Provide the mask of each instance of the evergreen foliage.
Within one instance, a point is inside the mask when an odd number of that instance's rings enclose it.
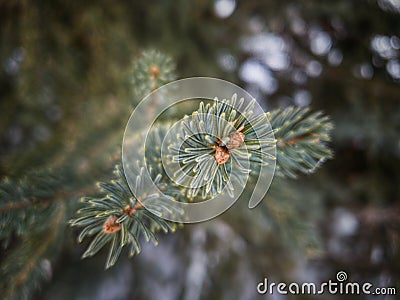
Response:
[[[1,263],[1,272],[2,278],[0,285],[4,299],[12,299],[27,298],[41,285],[43,280],[49,278],[51,270],[49,270],[50,260],[54,258],[59,251],[64,232],[64,225],[67,220],[68,210],[66,200],[70,192],[62,192],[63,196],[57,193],[57,188],[62,181],[47,170],[47,172],[34,172],[15,182],[7,178],[2,181],[0,185],[0,240],[7,256]],[[63,201],[57,201],[58,197],[63,197]],[[16,237],[18,242],[14,243]]]
[[[145,153],[143,149],[136,149],[142,152],[151,173],[152,179],[163,192],[179,201],[193,200],[200,193],[203,199],[210,197],[221,192],[225,185],[231,185],[230,173],[241,184],[245,184],[245,175],[258,168],[245,167],[248,158],[251,164],[268,164],[268,160],[276,160],[272,154],[262,155],[261,149],[269,151],[277,142],[278,150],[278,168],[282,174],[294,177],[294,171],[306,173],[311,169],[317,167],[321,160],[331,158],[331,152],[326,145],[332,125],[327,118],[318,113],[307,115],[308,109],[295,109],[291,107],[284,110],[273,111],[270,115],[254,115],[254,100],[247,104],[233,95],[231,99],[217,100],[207,104],[201,103],[199,109],[182,119],[176,133],[177,138],[170,145],[173,154],[169,158],[183,164],[194,176],[188,188],[179,187],[167,177],[161,164],[160,146],[170,125],[164,122],[156,125],[151,131],[149,137],[152,148]],[[7,284],[10,294],[26,297],[37,287],[44,277],[43,260],[58,243],[62,229],[62,223],[65,218],[66,202],[51,200],[58,197],[57,187],[63,182],[53,171],[47,170],[42,174],[35,174],[16,183],[7,178],[1,182],[1,239],[6,248],[14,233],[21,237],[21,245],[14,249],[5,261],[2,268],[5,276],[10,279],[14,278],[14,285]],[[133,256],[141,251],[141,237],[158,245],[156,234],[160,230],[165,233],[174,232],[179,224],[167,221],[144,208],[142,204],[148,200],[161,197],[157,192],[148,195],[143,188],[147,185],[143,170],[144,162],[139,162],[134,168],[137,175],[135,193],[130,190],[121,167],[116,164],[113,181],[98,183],[100,197],[84,197],[76,218],[70,222],[72,226],[83,227],[77,241],[82,242],[85,237],[93,236],[82,258],[93,256],[109,244],[109,252],[105,267],[109,268],[115,264],[124,246],[129,246],[129,255]],[[156,51],[149,51],[140,56],[133,64],[133,87],[137,98],[174,78],[172,71],[173,64],[170,58]],[[37,235],[45,235],[48,242],[39,245],[30,237],[33,226]],[[230,154],[224,162],[218,162],[218,149],[224,147]],[[37,256],[29,257],[29,252],[38,250]],[[138,139],[144,138],[139,131]],[[67,197],[69,192],[61,192]],[[190,139],[181,139],[190,135]],[[267,118],[272,123],[270,128]],[[179,174],[175,175],[179,182]],[[206,184],[201,184],[204,179]]]
[[[278,165],[275,172],[280,175],[295,178],[297,172],[308,173],[313,172],[327,159],[332,158],[332,150],[326,145],[330,140],[330,132],[334,127],[327,116],[324,116],[322,112],[317,112],[311,113],[309,108],[303,108],[289,107],[284,110],[273,110],[270,115],[271,122],[277,142],[278,149],[277,154]]]
[[[255,283],[265,276],[286,282],[299,280],[324,281],[334,278],[337,270],[345,270],[353,281],[371,282],[376,286],[396,286],[399,292],[400,257],[399,228],[399,78],[399,8],[395,1],[281,1],[195,1],[179,0],[110,2],[101,0],[94,3],[70,1],[0,1],[0,298],[9,299],[212,299],[256,299]],[[120,145],[130,112],[149,92],[175,79],[177,73],[180,77],[207,76],[222,78],[238,84],[253,94],[266,110],[276,144],[276,175],[265,198],[256,209],[249,210],[245,201],[239,201],[233,208],[214,220],[202,224],[185,226],[166,221],[140,207],[140,202],[157,197],[157,193],[139,196],[128,188],[121,168]],[[161,164],[160,145],[174,122],[179,119],[189,127],[198,106],[186,111],[170,111],[152,128],[143,153],[146,161],[132,162],[138,191],[146,181],[142,175],[144,165],[151,166],[150,175],[162,192],[179,201],[203,201],[202,197],[219,191],[210,173],[208,189],[184,189],[172,183]],[[237,121],[209,144],[206,151],[217,173],[230,166],[249,134]],[[252,162],[250,176],[243,199],[251,193],[259,162]],[[222,2],[235,4],[232,16],[221,16],[216,10]],[[201,173],[209,167],[188,161],[178,155],[176,159]],[[247,176],[247,165],[241,174],[235,172],[242,179]],[[319,167],[334,154],[338,158]],[[143,133],[138,132],[134,139],[143,140]],[[214,163],[216,151],[222,164]],[[126,256],[140,252],[130,260]],[[179,229],[175,234],[163,234]],[[108,270],[103,272],[104,261]],[[184,155],[182,147],[177,152]]]
[[[237,99],[236,93],[231,99],[215,100],[213,104],[201,102],[199,109],[193,112],[191,116],[185,116],[177,127],[176,134],[172,136],[169,147],[171,151],[170,160],[183,165],[174,175],[177,181],[188,187],[187,197],[191,199],[197,196],[200,192],[203,199],[221,193],[224,187],[228,185],[227,191],[231,193],[233,189],[232,181],[236,180],[240,185],[244,185],[246,180],[245,175],[251,172],[250,163],[261,163],[268,166],[268,160],[275,160],[275,156],[267,151],[273,152],[275,144],[274,138],[266,116],[262,114],[254,115],[254,100],[246,104],[243,98]]]
[[[118,165],[115,174],[117,178],[109,183],[100,183],[99,186],[106,195],[102,198],[83,198],[84,207],[78,211],[78,215],[83,215],[73,221],[72,225],[85,226],[78,238],[80,243],[87,235],[95,235],[91,243],[82,257],[87,257],[95,255],[104,245],[111,242],[106,268],[114,265],[121,252],[123,246],[130,244],[130,257],[141,251],[139,240],[142,234],[148,242],[151,240],[156,246],[158,243],[154,232],[161,229],[166,233],[175,231],[176,224],[166,221],[143,208],[142,203],[146,203],[146,200],[160,196],[157,194],[145,194],[141,192],[146,184],[142,175],[143,167],[141,169],[136,181],[135,195],[140,195],[140,200],[133,195],[127,183],[122,169]],[[156,185],[159,181],[161,176],[157,176],[155,180]]]
[[[175,67],[172,58],[155,50],[149,50],[142,53],[140,59],[134,59],[132,69],[130,76],[131,80],[131,84],[133,87],[133,97],[139,101],[145,97],[150,91],[152,91],[166,83],[172,81],[175,77],[174,71]]]
[[[257,172],[257,167],[250,167],[248,161],[252,164],[266,164],[275,158],[270,152],[261,152],[274,149],[276,142],[279,150],[277,167],[282,174],[294,177],[294,171],[308,173],[320,165],[321,161],[331,157],[331,151],[327,146],[332,125],[321,113],[307,114],[309,110],[290,107],[284,110],[276,110],[270,114],[254,114],[254,99],[246,104],[243,98],[239,99],[234,94],[231,99],[215,100],[211,103],[205,104],[201,101],[199,109],[184,117],[173,130],[167,141],[170,152],[167,159],[184,165],[183,174],[178,172],[174,174],[174,181],[168,178],[161,163],[161,143],[164,139],[170,125],[166,123],[158,123],[151,130],[149,136],[151,146],[146,153],[140,147],[134,151],[142,151],[153,180],[163,192],[179,201],[188,201],[200,196],[205,199],[222,192],[223,188],[228,184],[228,193],[233,190],[232,181],[235,180],[242,185],[246,184],[246,174]],[[134,194],[130,189],[121,168],[117,167],[116,178],[108,183],[99,183],[103,196],[99,198],[84,198],[83,202],[84,206],[78,212],[78,217],[72,221],[72,225],[84,227],[78,239],[80,243],[87,236],[95,236],[82,257],[94,256],[104,245],[111,244],[106,264],[106,269],[114,265],[124,246],[130,244],[130,256],[140,252],[140,237],[144,236],[147,241],[151,240],[157,244],[155,233],[161,229],[166,233],[175,230],[177,224],[165,221],[142,206],[147,200],[161,197],[157,192],[149,194],[140,188],[147,185],[143,170],[143,162],[138,162],[137,166],[131,167],[137,175]],[[158,52],[148,52],[141,57],[140,69],[135,65],[140,78],[145,78],[145,72],[151,83],[153,74],[152,67],[162,68],[153,63],[161,58]],[[223,147],[229,155],[221,163],[218,150]],[[181,180],[190,173],[189,182]],[[148,92],[154,91],[154,86],[148,85]],[[141,89],[145,85],[141,79],[138,83]],[[268,115],[271,123],[276,126],[271,128],[268,121]],[[145,137],[138,133],[138,141]],[[273,139],[275,130],[277,140]],[[172,209],[165,206],[166,211]],[[238,142],[232,137],[239,138]],[[175,182],[184,184],[179,186]]]

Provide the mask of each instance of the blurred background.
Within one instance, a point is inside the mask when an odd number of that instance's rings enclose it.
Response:
[[[400,0],[280,1],[238,0],[58,1],[21,1],[0,1],[0,175],[18,178],[33,170],[51,168],[55,174],[68,178],[62,185],[77,193],[65,195],[65,220],[54,257],[40,261],[47,278],[31,299],[259,299],[255,286],[266,277],[271,281],[320,282],[335,278],[339,270],[347,272],[350,282],[370,282],[376,287],[400,287]],[[173,234],[161,235],[158,247],[145,243],[141,254],[129,260],[124,252],[115,267],[104,272],[105,251],[85,261],[80,258],[86,246],[76,243],[76,231],[64,225],[73,216],[78,196],[95,193],[94,182],[111,178],[111,170],[122,141],[123,130],[132,108],[141,99],[135,99],[131,86],[131,61],[145,49],[156,49],[170,55],[176,61],[178,78],[197,76],[218,77],[236,83],[250,92],[268,110],[292,105],[323,110],[335,124],[332,145],[336,158],[327,162],[315,173],[301,176],[296,180],[275,179],[263,204],[252,211],[239,204],[211,222],[187,226]],[[308,296],[266,295],[266,299],[318,299]],[[380,296],[372,299],[396,299],[396,296]],[[341,299],[346,297],[324,295],[325,299]],[[0,256],[0,263],[10,254],[4,251]],[[365,296],[352,296],[348,299],[370,299]]]

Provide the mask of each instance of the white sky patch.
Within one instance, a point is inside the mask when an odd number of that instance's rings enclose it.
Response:
[[[332,40],[329,34],[323,31],[319,30],[311,30],[310,33],[310,48],[311,50],[314,54],[322,56],[328,54],[332,46]]]
[[[322,66],[318,61],[313,60],[308,63],[306,67],[306,72],[308,76],[313,77],[318,77],[322,72],[323,67]]]
[[[217,60],[219,65],[225,70],[229,72],[230,72],[234,71],[237,67],[237,63],[238,65],[236,58],[231,54],[226,52],[222,52],[218,54]]]
[[[262,65],[260,62],[255,59],[247,59],[242,65],[239,70],[239,77],[244,81],[250,84],[254,84],[258,86],[260,90],[267,94],[271,94],[275,92],[278,86],[277,80],[274,77],[271,72],[267,67]]]
[[[282,52],[280,53],[266,54],[262,56],[262,59],[265,64],[269,66],[269,68],[270,68],[275,71],[284,70],[288,69],[288,68],[290,64],[289,56],[285,53]]]
[[[214,3],[214,11],[217,16],[221,18],[226,18],[232,15],[236,7],[236,1],[234,0],[216,0]]]
[[[356,233],[358,229],[359,225],[358,219],[356,217],[353,213],[346,209],[342,208],[336,208],[333,214],[334,221],[332,227],[333,227],[333,231],[339,236],[350,236]]]
[[[362,78],[367,79],[371,79],[374,73],[374,71],[372,67],[369,63],[365,63],[360,66],[360,74]]]
[[[400,12],[400,0],[378,0],[378,4],[382,9],[392,11]]]
[[[359,64],[354,67],[353,70],[353,75],[358,78],[369,79],[371,79],[373,76],[374,72],[373,68],[370,64],[366,62],[366,63]]]
[[[391,40],[392,39],[388,36],[380,35],[375,35],[371,40],[370,44],[372,49],[376,52],[383,58],[388,59],[392,59],[397,57],[398,55],[398,51],[393,46],[392,48],[392,44],[396,44],[395,39]]]
[[[311,102],[312,97],[310,92],[306,90],[302,89],[303,90],[298,90],[294,92],[293,97],[294,104],[300,107],[304,107],[309,105]]]
[[[272,70],[276,71],[285,70],[289,68],[290,64],[290,60],[289,56],[287,52],[287,47],[285,42],[283,38],[276,34],[263,32],[252,36],[246,37],[241,40],[241,46],[243,50],[256,56],[261,60]]]
[[[340,65],[343,59],[343,54],[341,50],[339,49],[333,49],[329,52],[328,56],[328,60],[329,64],[333,66],[337,66]]]
[[[392,47],[393,48],[397,50],[399,50],[400,48],[400,38],[396,36],[392,36],[390,39],[390,43]]]
[[[14,50],[11,55],[8,59],[4,65],[4,70],[5,68],[6,73],[13,75],[17,74],[18,70],[19,72],[20,67],[25,55],[25,52],[23,48],[20,47],[15,49]]]
[[[390,60],[386,65],[386,69],[389,74],[395,79],[400,79],[400,65],[399,61],[395,60]]]

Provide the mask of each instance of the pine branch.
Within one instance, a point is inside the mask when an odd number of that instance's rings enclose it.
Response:
[[[36,171],[25,176],[19,180],[4,179],[0,184],[0,240],[5,248],[9,248],[10,240],[17,235],[25,245],[11,248],[13,254],[5,258],[1,267],[3,271],[10,279],[14,278],[15,282],[7,283],[10,298],[15,297],[28,297],[42,279],[40,262],[48,256],[48,248],[53,245],[53,234],[47,235],[52,230],[59,230],[65,225],[64,218],[55,218],[53,222],[49,222],[56,211],[64,204],[63,200],[85,194],[93,194],[93,187],[85,188],[83,184],[78,185],[76,171],[67,168],[60,172],[62,176],[55,175],[56,173],[51,170]],[[132,203],[132,198],[125,203],[123,216],[129,216],[129,220],[135,220],[131,225],[128,221],[121,223],[121,230],[116,230],[115,234],[99,235],[97,241],[113,241],[107,265],[108,267],[115,263],[122,245],[126,243],[132,243],[131,254],[140,251],[139,238],[141,232],[147,239],[157,243],[154,233],[158,230],[162,230],[166,232],[175,230],[176,224],[171,224],[161,219],[154,219],[154,215],[142,209],[139,202]],[[133,86],[137,102],[147,93],[174,78],[173,71],[174,66],[170,58],[156,51],[145,52],[133,64]],[[110,189],[115,192],[118,188],[123,189],[118,195],[121,202],[130,199],[125,197],[131,193],[128,187],[120,184],[121,179],[107,184],[100,184],[104,190]],[[115,227],[113,216],[110,216],[107,228],[112,231],[119,227]],[[92,249],[88,249],[85,255],[93,255],[99,248],[92,242]],[[88,140],[86,134],[81,141],[89,146],[94,142]],[[100,200],[93,200],[103,211],[105,203],[99,204]],[[11,263],[20,256],[20,262],[27,264]],[[31,253],[31,260],[27,261],[24,257]],[[155,195],[148,195],[142,199],[143,201]],[[75,204],[68,204],[68,209],[75,207]],[[117,178],[123,178],[121,172]],[[100,128],[94,128],[95,132]],[[96,151],[90,151],[92,155]],[[82,238],[86,235],[82,234]]]
[[[71,226],[81,226],[85,227],[79,235],[78,240],[80,243],[86,236],[95,236],[87,249],[83,255],[83,258],[93,256],[107,244],[111,242],[109,253],[106,264],[106,268],[113,266],[118,258],[124,246],[130,245],[130,256],[141,252],[140,240],[140,236],[143,235],[147,241],[152,241],[156,246],[158,243],[155,233],[160,230],[166,233],[175,231],[177,224],[166,221],[162,218],[155,215],[142,206],[148,200],[153,199],[160,196],[156,192],[148,194],[146,188],[148,184],[143,176],[144,168],[142,167],[139,174],[136,179],[135,196],[131,191],[121,167],[117,166],[115,171],[116,179],[108,183],[99,183],[99,186],[106,195],[101,198],[83,198],[84,207],[77,212],[81,216],[71,222]],[[153,179],[156,184],[160,183],[161,176],[158,175]]]
[[[36,197],[29,194],[28,198],[23,198],[18,201],[9,201],[0,207],[0,213],[3,213],[24,208],[26,208],[38,205],[42,205],[46,203],[63,199],[67,197],[90,193],[94,190],[91,186],[90,188],[86,188],[64,191],[53,192],[51,195],[37,199]],[[10,184],[10,180],[6,179],[1,185]]]
[[[84,207],[78,211],[78,218],[71,221],[71,225],[84,227],[77,240],[81,242],[85,237],[94,236],[93,240],[83,255],[83,258],[93,256],[105,246],[110,243],[109,254],[106,263],[106,268],[113,266],[117,260],[124,246],[130,246],[130,257],[141,251],[140,240],[143,235],[147,241],[152,241],[155,245],[158,243],[155,233],[160,230],[166,233],[175,231],[177,224],[168,222],[145,209],[142,203],[160,196],[155,192],[150,194],[145,188],[147,177],[143,176],[146,160],[150,167],[154,182],[159,184],[159,188],[165,189],[165,185],[160,181],[165,173],[160,163],[160,148],[153,149],[156,153],[149,151],[145,152],[143,148],[138,148],[131,151],[141,151],[143,159],[133,170],[136,174],[136,180],[135,195],[130,189],[121,166],[115,166],[115,180],[105,183],[99,183],[100,190],[105,194],[103,198],[82,198]],[[139,101],[153,90],[174,79],[173,71],[175,67],[170,57],[153,50],[146,51],[133,62],[131,77],[135,100]],[[168,127],[158,126],[149,136],[149,141],[156,140],[156,145],[160,145]],[[173,196],[178,194],[175,187],[171,186],[169,191]],[[138,132],[138,140],[144,140],[145,136]],[[147,118],[151,118],[153,113],[149,109]],[[153,102],[153,106],[158,104]]]
[[[23,236],[32,232],[32,226],[36,224],[34,228],[38,230],[47,226],[47,217],[52,214],[58,202],[67,198],[90,192],[93,189],[85,188],[76,189],[72,187],[68,188],[68,183],[70,179],[66,177],[57,177],[53,175],[51,170],[30,172],[18,181],[7,178],[0,182],[0,240],[6,249],[13,235]]]
[[[323,162],[333,157],[332,150],[328,147],[327,143],[331,140],[330,135],[333,125],[327,116],[324,116],[322,112],[317,112],[311,113],[309,108],[303,108],[289,107],[283,110],[279,109],[272,111],[269,115],[269,119],[274,130],[275,137],[277,141],[277,158],[276,175],[285,176],[292,178],[296,178],[298,172],[307,174],[313,172],[322,165]]]
[[[159,123],[150,131],[146,151],[142,148],[131,151],[141,151],[149,167],[152,179],[163,192],[179,201],[189,201],[200,193],[204,199],[220,192],[225,184],[230,184],[227,173],[232,171],[231,163],[237,163],[241,167],[241,161],[249,159],[252,164],[267,163],[275,157],[269,155],[261,155],[260,149],[272,149],[276,142],[278,149],[278,169],[282,175],[293,176],[295,171],[310,172],[303,165],[315,168],[315,164],[324,157],[330,157],[330,151],[325,144],[329,139],[329,132],[332,126],[326,117],[322,117],[321,113],[308,114],[308,109],[291,108],[281,111],[277,110],[268,115],[254,116],[252,103],[245,107],[241,115],[234,107],[243,107],[244,101],[233,96],[230,100],[215,101],[211,104],[201,103],[199,109],[189,116],[185,116],[175,131],[164,141],[171,125]],[[88,236],[95,236],[82,257],[93,256],[107,244],[111,244],[106,264],[106,269],[114,265],[124,246],[131,245],[130,256],[140,252],[140,235],[157,244],[156,231],[161,229],[166,233],[175,230],[177,224],[165,221],[159,216],[153,214],[141,205],[147,200],[161,197],[156,191],[150,194],[140,187],[148,186],[143,175],[144,162],[138,162],[137,167],[131,167],[137,173],[135,193],[132,193],[121,168],[117,167],[115,181],[99,184],[105,197],[99,198],[87,198],[83,200],[85,205],[79,212],[80,217],[72,221],[72,225],[84,227],[79,237],[79,241]],[[177,185],[168,178],[161,162],[161,153],[160,146],[163,141],[169,144],[170,154],[166,156],[172,161],[178,162],[192,175],[188,187]],[[251,171],[243,167],[232,175],[239,180]],[[266,122],[268,116],[274,125],[276,140],[272,135],[272,130]],[[221,157],[220,148],[228,154],[226,158]],[[143,133],[138,133],[138,140],[145,140]],[[180,174],[176,172],[174,179],[178,182]],[[294,156],[292,147],[300,152]],[[208,181],[204,187],[199,184]],[[241,152],[245,147],[249,152]],[[292,218],[287,222],[292,222]]]
[[[141,236],[157,245],[156,232],[161,230],[166,233],[175,231],[178,224],[166,221],[143,207],[143,203],[150,199],[160,198],[158,192],[150,193],[142,187],[147,187],[146,178],[143,174],[145,160],[150,167],[150,172],[153,180],[164,193],[179,201],[187,201],[201,193],[204,199],[221,191],[224,185],[228,183],[227,174],[232,171],[231,163],[237,163],[240,172],[232,174],[239,181],[254,168],[243,167],[242,161],[249,159],[252,164],[266,163],[275,157],[269,156],[262,156],[259,150],[272,148],[277,143],[277,173],[294,178],[297,172],[309,173],[313,169],[323,160],[331,157],[331,152],[327,145],[332,124],[319,112],[311,114],[308,109],[292,108],[273,111],[270,115],[253,116],[253,104],[243,107],[244,101],[233,96],[230,100],[215,101],[211,104],[201,104],[198,110],[191,115],[183,118],[176,134],[179,142],[170,142],[172,152],[171,159],[188,166],[194,178],[187,189],[180,187],[168,180],[161,162],[160,146],[170,126],[169,124],[157,124],[150,133],[148,141],[154,146],[136,150],[143,151],[144,162],[139,162],[136,168],[137,184],[134,195],[129,187],[121,167],[116,167],[115,181],[99,184],[103,198],[83,198],[84,207],[78,212],[78,217],[71,221],[72,226],[84,227],[78,239],[80,243],[85,237],[93,236],[92,241],[82,257],[92,257],[105,246],[110,245],[106,268],[114,266],[124,246],[130,246],[130,256],[141,251]],[[0,201],[4,202],[0,209],[3,214],[1,226],[7,229],[2,232],[1,239],[6,242],[14,231],[21,235],[34,224],[53,212],[52,199],[70,196],[73,192],[59,192],[55,194],[51,186],[59,186],[59,179],[47,174],[43,176],[36,176],[34,180],[28,180],[17,183],[5,180],[2,184]],[[32,205],[40,209],[35,213],[11,213]],[[272,139],[272,129],[266,125],[266,116],[270,119],[276,140]],[[206,187],[198,187],[199,178],[208,180]],[[242,107],[243,114],[239,113],[234,107]],[[138,140],[144,139],[143,133],[138,133]],[[241,149],[245,147],[249,151],[250,156]],[[193,138],[182,140],[189,135]],[[22,199],[13,203],[12,199]]]
[[[92,192],[93,188],[85,188],[76,178],[75,173],[68,169],[58,171],[63,175],[54,175],[55,171],[48,169],[38,171],[28,172],[24,177],[18,180],[6,178],[0,182],[0,241],[4,250],[1,255],[0,276],[0,289],[3,293],[4,299],[29,299],[34,291],[39,287],[44,280],[51,279],[51,264],[58,254],[63,244],[64,232],[66,222],[75,206],[74,202],[68,200],[80,195]]]
[[[138,103],[141,100],[152,91],[169,82],[175,79],[174,70],[175,70],[175,66],[171,58],[168,56],[155,50],[147,50],[142,53],[141,56],[134,60],[131,73],[131,84],[133,88],[135,98]]]
[[[168,160],[172,163],[178,163],[183,166],[174,174],[174,178],[189,188],[185,190],[187,198],[192,199],[199,194],[205,199],[221,193],[225,186],[228,185],[228,192],[232,194],[234,187],[232,183],[234,181],[243,187],[247,175],[252,171],[251,164],[262,164],[267,165],[276,159],[273,152],[275,144],[272,131],[265,114],[255,115],[254,110],[255,100],[245,104],[244,98],[238,99],[235,93],[231,99],[215,100],[210,104],[201,103],[199,109],[193,112],[191,116],[184,116],[174,135],[172,133],[169,148],[171,152]]]
[[[48,212],[43,212],[40,214],[47,216],[42,219],[36,217],[34,221],[29,223],[30,227],[30,233],[23,235],[21,240],[9,250],[9,254],[4,257],[0,271],[1,279],[0,284],[0,288],[3,292],[2,296],[5,299],[29,299],[32,293],[36,290],[43,280],[51,278],[51,261],[55,256],[62,244],[60,241],[63,237],[64,222],[66,215],[66,205],[62,202],[57,202],[52,205]]]

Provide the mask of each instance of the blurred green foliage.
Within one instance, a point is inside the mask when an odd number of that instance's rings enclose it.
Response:
[[[42,215],[44,219],[29,224],[40,229],[43,222],[49,224],[47,231],[38,230],[37,240],[52,243],[50,254],[42,251],[33,257],[41,262],[35,272],[48,281],[32,298],[49,299],[256,299],[256,283],[266,276],[277,280],[333,280],[337,270],[345,270],[353,281],[368,281],[377,286],[398,286],[400,270],[399,248],[400,124],[399,5],[390,0],[364,1],[277,1],[243,0],[234,2],[233,14],[226,16],[220,2],[233,2],[228,0],[204,1],[197,0],[131,1],[22,1],[0,1],[0,174],[16,180],[52,169],[58,178],[50,186],[57,197],[55,214]],[[268,108],[311,105],[331,116],[336,126],[332,143],[336,157],[315,175],[283,183],[275,179],[267,198],[259,209],[249,211],[242,201],[220,218],[204,224],[185,227],[180,233],[162,237],[157,248],[151,246],[130,261],[122,259],[112,270],[103,273],[104,252],[93,259],[80,261],[84,246],[77,246],[74,235],[67,228],[50,228],[55,218],[70,219],[80,196],[97,193],[93,182],[110,178],[113,166],[118,157],[124,127],[129,116],[129,108],[137,102],[131,89],[132,59],[148,48],[158,49],[176,58],[178,76],[216,76],[235,82],[244,87]],[[10,244],[11,249],[0,253],[0,263],[30,248],[39,251],[42,247],[15,238]],[[16,281],[1,285],[3,295],[13,291]],[[36,281],[21,289],[21,293],[36,291]],[[17,265],[7,265],[0,270],[5,277]],[[51,255],[60,253],[55,261]]]

